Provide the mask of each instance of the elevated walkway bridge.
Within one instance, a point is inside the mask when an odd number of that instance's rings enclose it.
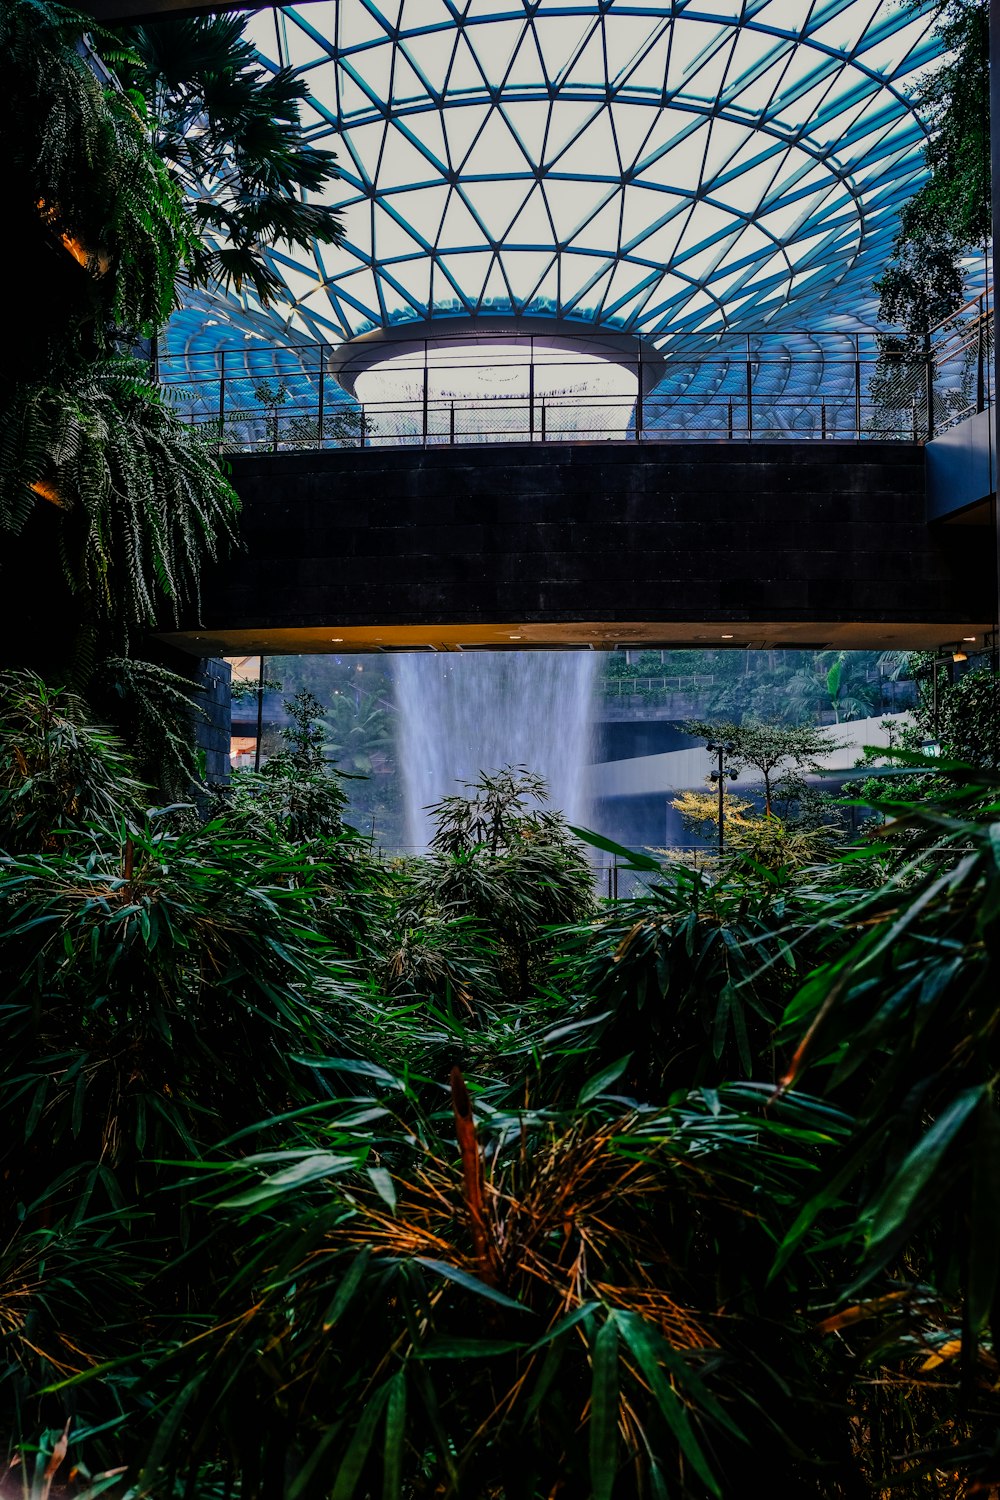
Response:
[[[160,360],[158,374],[170,397],[224,452],[243,505],[243,549],[208,573],[201,616],[163,638],[194,655],[630,644],[921,648],[984,636],[994,627],[996,586],[991,391],[992,321],[978,298],[938,329],[928,352],[886,358],[873,336],[853,333],[682,336],[651,351],[624,342],[611,360],[626,383],[594,384],[588,340],[563,334],[555,351],[522,326],[489,346],[490,394],[478,384],[484,350],[469,352],[469,339],[381,335],[375,380],[363,352],[308,345],[234,347]]]

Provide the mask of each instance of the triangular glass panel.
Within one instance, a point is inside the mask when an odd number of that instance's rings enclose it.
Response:
[[[671,40],[681,29],[680,24],[668,25],[659,28],[641,54],[622,69],[616,79],[617,98],[638,98],[652,103],[662,98],[666,86]]]
[[[665,30],[665,20],[652,16],[608,15],[603,18],[604,43],[607,55],[607,80],[614,86],[628,78],[633,67],[639,63],[658,35]]]
[[[511,225],[507,235],[507,245],[547,246],[553,243],[554,237],[553,229],[547,212],[544,191],[541,185],[534,185],[522,209]]]
[[[446,86],[449,94],[457,98],[465,94],[481,97],[485,86],[482,71],[463,31],[456,36],[453,54],[448,70]]]
[[[481,305],[484,309],[488,305],[495,311],[502,307],[509,308],[512,304],[511,292],[503,273],[502,265],[499,258],[495,258],[492,264],[483,289],[481,300]]]
[[[545,146],[545,165],[550,166],[554,164],[562,151],[582,132],[588,123],[598,112],[599,106],[592,102],[576,102],[557,98],[551,105],[551,118]]]
[[[564,243],[571,239],[580,224],[586,220],[601,206],[612,190],[605,184],[565,179],[555,177],[546,183],[546,196],[558,240]]]
[[[557,83],[594,26],[593,18],[570,14],[556,16],[536,14],[531,23],[537,39],[548,83]]]
[[[578,89],[603,89],[607,82],[604,63],[603,28],[599,22],[592,26],[582,46],[562,74],[562,87],[572,91]]]
[[[618,253],[621,241],[620,234],[622,206],[622,195],[620,191],[614,193],[609,200],[582,226],[574,237],[574,244],[587,249],[596,249],[613,256]]]
[[[476,54],[481,69],[488,83],[495,88],[505,82],[508,68],[522,36],[523,20],[492,19],[488,25],[467,29],[466,36]]]
[[[503,262],[514,298],[519,305],[523,305],[533,296],[546,273],[553,264],[553,257],[551,253],[511,250],[504,253]]]
[[[656,122],[656,112],[644,103],[628,103],[619,99],[609,107],[621,168],[625,172],[633,166],[642,151]]]
[[[436,184],[409,191],[404,189],[385,195],[385,201],[392,207],[403,222],[412,226],[415,232],[430,246],[435,243],[450,190],[445,184]]]
[[[354,4],[344,5],[335,0],[332,5],[329,0],[323,10],[334,9],[334,17],[316,17],[315,25],[331,37],[335,36],[338,48],[343,51],[386,37],[386,26],[366,6]],[[312,24],[314,9],[310,4],[303,17]],[[321,7],[315,6],[317,12]]]
[[[519,213],[532,186],[531,179],[498,179],[487,182],[468,182],[465,188],[465,195],[470,205],[486,229],[488,239],[500,246],[508,239],[507,233],[512,221]]]
[[[523,154],[533,166],[541,163],[545,136],[549,124],[550,108],[549,101],[532,101],[519,99],[515,101],[503,100],[499,106],[512,132],[520,144]]]
[[[399,186],[409,186],[427,181],[437,175],[431,163],[417,149],[403,133],[390,123],[378,171],[378,183],[380,190],[390,190]]]
[[[401,42],[400,46],[433,93],[440,95],[444,91],[448,67],[451,61],[456,34],[450,30],[442,33],[438,32],[406,36]]]
[[[585,127],[575,141],[571,142],[554,163],[559,171],[599,177],[618,176],[617,154],[609,115],[606,109],[602,109]]]
[[[394,50],[390,44],[385,44],[363,49],[350,55],[350,67],[353,74],[366,85],[374,100],[383,101],[389,100],[394,58]]]
[[[445,251],[461,247],[469,247],[480,248],[483,240],[483,232],[481,227],[467,205],[461,192],[456,189],[450,189],[437,241],[438,249]]]
[[[349,67],[343,64],[337,71],[337,87],[336,94],[339,119],[353,128],[358,128],[354,124],[354,120],[369,120],[377,118],[370,95],[354,77]]]
[[[499,110],[492,109],[484,123],[463,164],[463,175],[481,177],[499,176],[525,169],[524,155]]]
[[[411,255],[420,250],[420,244],[397,220],[380,205],[374,207],[374,256],[377,261],[383,262],[402,256]]]
[[[520,39],[513,57],[506,72],[504,85],[505,91],[527,88],[538,88],[544,80],[544,68],[538,49],[534,31],[529,25],[522,28]]]
[[[490,112],[490,106],[482,103],[456,103],[448,106],[443,115],[451,169],[456,172],[461,169],[465,159]]]
[[[465,253],[451,253],[440,257],[442,265],[446,265],[451,275],[462,288],[468,300],[474,304],[479,301],[493,258],[491,252],[479,250]]]

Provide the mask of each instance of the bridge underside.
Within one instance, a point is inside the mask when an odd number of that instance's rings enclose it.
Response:
[[[202,617],[160,638],[197,655],[411,649],[591,647],[643,644],[919,649],[945,645],[991,630],[994,612],[992,529],[985,509],[948,522],[927,523],[923,448],[913,443],[875,442],[506,444],[472,447],[346,449],[237,456],[230,462],[242,501],[244,550],[211,570],[204,583]]]
[[[370,626],[350,626],[333,617],[328,623],[314,627],[231,629],[165,632],[159,638],[165,643],[197,656],[282,655],[415,651],[459,651],[494,649],[610,649],[621,647],[724,648],[762,649],[935,650],[975,637],[981,646],[993,627],[985,620],[936,622],[762,621],[740,627],[729,621],[689,621],[677,622],[623,621],[447,623],[395,625],[377,621]]]

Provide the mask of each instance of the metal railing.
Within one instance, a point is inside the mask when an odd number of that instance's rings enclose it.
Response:
[[[348,395],[331,372],[333,346],[318,344],[241,348],[158,358],[157,375],[172,402],[226,451],[242,452],[411,445],[421,447],[507,442],[858,440],[883,439],[923,441],[992,403],[993,318],[988,295],[972,300],[937,327],[919,351],[864,333],[674,336],[645,361],[612,355],[606,365],[593,359],[594,334],[582,337],[578,354],[566,338],[558,355],[538,356],[535,339],[526,337],[491,351],[492,394],[469,390],[484,368],[481,361],[461,358],[453,339],[412,341],[406,369],[380,368],[378,398],[360,401]],[[595,369],[614,386],[611,390],[594,389]]]

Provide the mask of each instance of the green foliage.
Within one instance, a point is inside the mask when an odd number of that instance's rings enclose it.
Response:
[[[67,1462],[127,1471],[122,1484],[147,1495],[548,1500],[557,1491],[622,1500],[738,1495],[751,1458],[776,1494],[839,1500],[954,1500],[990,1491],[1000,1439],[994,1340],[1000,1283],[997,986],[1000,803],[994,778],[935,762],[937,794],[804,882],[745,862],[699,872],[612,848],[649,886],[632,902],[597,904],[583,854],[529,772],[509,767],[439,804],[435,846],[426,860],[379,867],[344,825],[308,689],[299,694],[274,774],[241,782],[216,819],[143,811],[127,757],[75,704],[23,676],[8,679],[0,738],[0,809],[19,845],[0,860],[0,960],[3,964],[0,1184],[11,1229],[0,1251],[0,1398],[14,1442],[41,1473],[70,1416]],[[276,813],[295,787],[315,784],[317,801]]]
[[[749,765],[760,772],[764,787],[765,815],[771,816],[777,778],[815,765],[816,758],[841,747],[840,743],[823,734],[817,727],[806,724],[782,724],[744,718],[743,723],[694,721],[685,726],[688,733],[710,741],[731,743],[734,749],[726,758],[726,769],[740,769]]]
[[[972,767],[993,772],[1000,771],[1000,677],[986,665],[966,673],[941,693],[936,724],[930,704],[925,701],[917,721],[927,734],[935,734],[946,758],[961,761]]]
[[[555,1032],[566,1030],[566,1057],[571,1079],[603,1058],[623,1057],[620,1086],[638,1098],[664,1098],[694,1086],[715,1086],[725,1079],[773,1077],[772,1035],[804,959],[797,952],[810,905],[760,870],[747,882],[732,868],[721,877],[678,864],[666,866],[643,896],[615,906],[599,920],[577,928],[558,956],[554,981],[561,993],[582,997],[571,1025],[560,1015]]]
[[[394,962],[401,963],[404,953],[414,953],[407,933],[433,931],[439,919],[468,921],[470,930],[489,936],[497,966],[493,987],[509,1000],[526,1001],[530,994],[533,964],[544,953],[546,928],[579,920],[594,910],[593,879],[586,857],[560,814],[538,805],[548,799],[545,781],[522,767],[507,767],[466,786],[471,795],[446,797],[430,811],[435,827],[427,857],[411,862],[398,913],[399,936],[393,943]],[[398,979],[412,983],[401,968]]]
[[[203,441],[167,404],[140,361],[119,357],[90,365],[52,385],[19,387],[11,401],[8,430],[0,451],[0,525],[17,536],[38,500],[37,486],[59,509],[59,545],[64,575],[80,605],[86,631],[121,652],[137,631],[153,626],[168,610],[176,620],[182,604],[198,609],[198,582],[203,559],[215,557],[221,542],[233,540],[238,498]]]
[[[16,854],[58,848],[70,834],[94,826],[109,830],[133,824],[139,816],[141,788],[132,776],[129,761],[120,742],[106,730],[89,722],[85,705],[69,692],[51,689],[31,672],[11,672],[0,675],[0,849]]]
[[[528,1107],[514,1116],[471,1108],[461,1075],[452,1074],[453,1112],[423,1115],[405,1081],[367,1067],[381,1103],[354,1126],[346,1113],[319,1150],[303,1147],[287,1166],[259,1156],[225,1171],[206,1193],[224,1212],[240,1215],[253,1248],[216,1332],[178,1351],[162,1370],[185,1395],[191,1447],[160,1441],[145,1481],[162,1473],[191,1483],[199,1460],[221,1452],[220,1436],[249,1489],[267,1492],[286,1460],[294,1476],[287,1495],[432,1494],[547,1496],[561,1484],[581,1494],[645,1495],[656,1482],[692,1497],[730,1493],[750,1444],[788,1485],[806,1479],[816,1460],[784,1450],[743,1393],[750,1378],[778,1393],[781,1377],[733,1319],[716,1316],[719,1258],[736,1249],[744,1269],[739,1282],[761,1294],[768,1235],[734,1166],[747,1139],[732,1100],[646,1113],[594,1105],[554,1119]],[[836,1138],[838,1124],[790,1104],[771,1123],[757,1114],[759,1184],[784,1182],[783,1139],[793,1138],[807,1154]],[[247,1424],[240,1412],[266,1409],[275,1384],[286,1394],[281,1420]]]
[[[218,283],[239,291],[249,285],[265,305],[282,284],[265,254],[275,243],[305,247],[340,243],[343,231],[337,212],[323,201],[309,202],[309,192],[321,197],[337,175],[334,154],[311,145],[301,131],[300,106],[309,93],[288,67],[271,76],[258,62],[253,44],[242,37],[245,19],[237,14],[164,19],[129,31],[113,60],[122,78],[148,111],[155,145],[173,182],[182,188],[195,232],[188,270],[195,285]]]
[[[98,64],[85,36],[95,24],[74,10],[43,0],[4,0],[0,8],[0,93],[8,186],[21,214],[41,214],[54,239],[70,238],[92,274],[88,297],[75,328],[63,330],[66,343],[86,329],[87,337],[102,342],[106,325],[153,331],[163,323],[175,304],[175,283],[180,261],[194,249],[180,193],[150,145],[146,118]]]
[[[987,0],[938,0],[938,32],[948,59],[925,78],[916,100],[932,130],[924,153],[930,177],[903,206],[891,261],[874,288],[880,295],[880,319],[905,329],[905,339],[887,347],[887,353],[899,355],[920,348],[926,333],[962,303],[964,282],[961,260],[970,247],[985,247],[992,233],[990,154],[989,7]]]
[[[307,922],[323,869],[307,860],[226,834],[216,826],[177,836],[157,834],[149,832],[56,853],[5,858],[0,869],[0,936],[4,970],[13,977],[2,1018],[7,1185],[25,1201],[33,1200],[71,1171],[79,1194],[74,1213],[84,1213],[91,1194],[100,1190],[117,1208],[139,1163],[200,1152],[202,1143],[253,1123],[279,1100],[316,1098],[312,1074],[291,1062],[292,1055],[328,1046],[334,1034],[330,1012],[320,995],[322,941]]]
[[[809,1068],[833,1101],[849,1101],[858,1121],[834,1180],[803,1206],[780,1251],[779,1264],[795,1249],[816,1219],[853,1186],[860,1202],[851,1226],[860,1259],[840,1291],[846,1299],[861,1288],[892,1289],[897,1303],[918,1311],[928,1283],[956,1307],[965,1389],[973,1378],[977,1343],[984,1330],[1000,1328],[998,1293],[997,1171],[999,1163],[996,1082],[1000,1067],[996,1008],[1000,870],[996,855],[999,805],[995,781],[957,787],[949,805],[914,809],[887,827],[884,838],[909,834],[910,862],[876,891],[836,903],[817,925],[817,934],[829,950],[790,1002],[784,1021],[784,1036],[795,1048],[782,1087],[792,1087]],[[845,952],[843,931],[855,935]]]

